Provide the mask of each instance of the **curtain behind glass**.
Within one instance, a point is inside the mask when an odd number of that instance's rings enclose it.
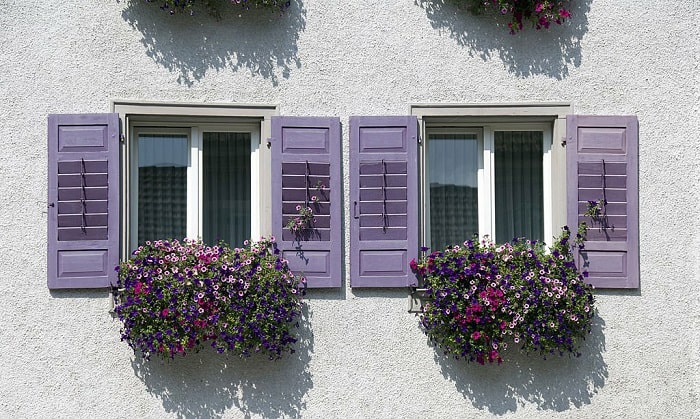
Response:
[[[450,245],[461,243],[478,233],[478,193],[477,182],[478,160],[478,142],[476,134],[466,133],[462,134],[430,134],[429,139],[428,181],[430,190],[430,245],[432,250],[440,250]]]
[[[543,240],[544,232],[543,189],[543,133],[539,131],[496,131],[494,135],[495,145],[495,210],[496,242],[501,243],[509,241],[515,237],[524,237],[535,240]]]
[[[152,240],[176,238],[183,239],[186,235],[187,216],[186,207],[187,190],[186,185],[189,148],[187,135],[178,134],[174,135],[162,134],[139,134],[138,142],[138,243],[142,244],[148,240]]]
[[[203,138],[203,238],[204,242],[211,245],[216,244],[221,240],[232,246],[243,246],[243,241],[250,238],[251,220],[251,192],[250,188],[251,180],[251,138],[249,133],[205,132]]]

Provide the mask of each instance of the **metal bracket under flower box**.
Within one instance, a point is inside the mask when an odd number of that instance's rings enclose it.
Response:
[[[426,292],[426,288],[414,288],[409,295],[409,308],[408,313],[421,313],[422,311],[421,306],[427,301]]]
[[[124,291],[125,291],[125,288],[119,288],[115,286],[111,286],[109,289],[110,307],[109,311],[107,312],[114,318],[118,317],[117,316],[115,309],[116,307],[115,303],[115,299],[118,298],[119,294]]]

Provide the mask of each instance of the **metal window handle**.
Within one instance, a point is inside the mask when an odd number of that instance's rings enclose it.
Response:
[[[353,218],[358,219],[359,219],[359,216],[357,214],[357,208],[358,202],[356,201],[354,201],[353,212]]]

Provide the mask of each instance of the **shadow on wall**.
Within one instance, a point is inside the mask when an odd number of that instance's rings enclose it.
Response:
[[[261,356],[242,358],[217,354],[214,350],[208,347],[198,353],[166,362],[154,358],[148,362],[137,356],[131,363],[135,373],[145,384],[149,392],[161,400],[165,410],[181,418],[222,417],[227,410],[235,407],[248,416],[273,417],[299,417],[305,408],[304,396],[313,386],[308,366],[313,348],[313,334],[309,326],[311,317],[306,305],[298,333],[299,340],[296,345],[296,352],[273,362]]]
[[[469,48],[470,55],[480,57],[485,61],[497,56],[501,59],[508,70],[519,77],[527,77],[537,75],[545,75],[552,78],[562,79],[568,76],[570,66],[579,67],[581,63],[581,40],[588,30],[587,14],[592,0],[571,1],[571,19],[562,25],[553,24],[549,30],[536,30],[525,25],[524,30],[514,35],[510,34],[506,25],[508,20],[499,15],[487,14],[476,16],[464,9],[457,7],[452,0],[415,0],[417,4],[425,10],[433,28],[446,32],[461,45]]]
[[[540,410],[551,410],[561,412],[590,403],[597,392],[603,387],[608,375],[607,366],[602,356],[605,350],[604,327],[604,320],[597,315],[592,331],[580,349],[581,357],[577,358],[555,355],[546,359],[533,355],[528,356],[513,352],[509,354],[502,365],[481,365],[446,357],[437,347],[435,357],[445,377],[455,383],[455,387],[478,409],[486,409],[493,414],[500,415],[515,412],[520,405],[533,404]]]
[[[157,2],[148,3],[144,0],[130,0],[122,13],[122,18],[143,35],[142,42],[149,57],[170,71],[179,73],[177,82],[189,86],[202,79],[209,70],[230,70],[235,72],[244,69],[270,80],[276,86],[280,77],[288,78],[292,69],[301,67],[297,45],[300,32],[305,31],[306,11],[301,0],[292,0],[291,5],[283,14],[262,10],[245,11],[236,5],[223,4],[219,9],[221,16],[217,19],[203,10],[193,16],[182,14],[172,16],[158,7]]]

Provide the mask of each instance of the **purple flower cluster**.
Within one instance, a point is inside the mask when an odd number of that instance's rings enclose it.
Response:
[[[291,332],[300,317],[305,279],[292,274],[272,238],[253,243],[246,242],[243,248],[230,249],[225,246],[206,246],[201,241],[185,240],[147,242],[133,253],[133,258],[117,267],[119,279],[115,310],[123,324],[121,336],[135,351],[139,351],[147,358],[154,354],[163,358],[172,358],[176,355],[198,350],[207,342],[220,353],[229,352],[244,356],[257,352],[265,353],[270,359],[277,359],[286,351],[294,352],[292,346],[296,341]]]
[[[212,8],[211,2],[206,0],[202,1],[192,0],[156,0],[159,3],[163,2],[160,7],[162,10],[167,11],[171,14],[183,13],[194,14],[194,6],[199,3],[203,3],[205,7]],[[250,10],[252,8],[269,9],[275,11],[285,11],[290,5],[290,0],[229,0],[230,3],[241,6],[246,10]],[[145,0],[148,2],[153,2],[154,0]]]
[[[486,362],[502,362],[501,351],[507,347],[502,332],[505,326],[503,309],[506,305],[505,294],[508,284],[499,272],[495,253],[488,248],[472,241],[466,241],[463,247],[455,246],[430,254],[419,264],[414,259],[411,263],[412,270],[423,279],[427,289],[426,294],[431,301],[424,305],[420,323],[432,341],[458,358],[464,358],[484,364]]]
[[[543,355],[571,353],[578,356],[577,348],[580,340],[590,333],[594,310],[593,287],[583,281],[585,274],[580,274],[574,263],[569,229],[565,228],[562,234],[548,251],[541,243],[520,239],[499,246],[487,241],[478,242],[468,241],[462,246],[453,246],[426,256],[420,263],[412,260],[411,268],[424,281],[430,301],[422,307],[421,325],[434,343],[456,357],[482,363],[502,362],[502,354],[510,342],[528,353],[535,352]]]
[[[509,15],[510,21],[508,25],[512,35],[524,28],[523,21],[529,21],[537,30],[549,28],[552,23],[560,24],[571,16],[568,7],[569,0],[457,0],[467,3],[471,11],[477,14],[492,10],[503,15]]]

